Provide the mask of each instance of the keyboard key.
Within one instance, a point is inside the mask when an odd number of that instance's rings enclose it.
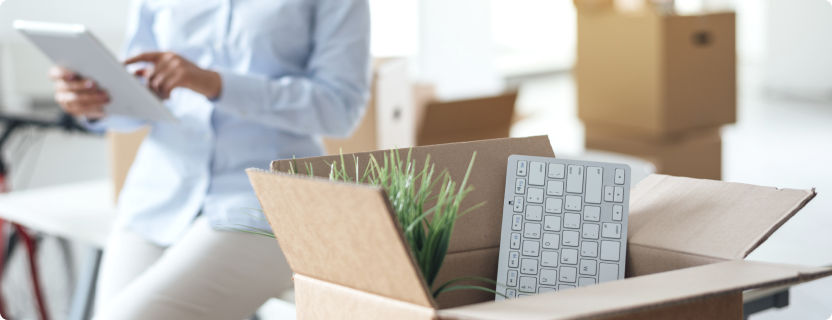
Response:
[[[519,266],[519,252],[510,252],[509,255],[509,267],[515,268]]]
[[[543,203],[544,195],[544,190],[540,188],[529,188],[527,196],[527,202],[530,203],[536,203],[541,204]]]
[[[603,168],[599,167],[587,167],[586,171],[587,177],[586,182],[586,186],[585,201],[588,203],[600,204],[601,202],[602,192]]]
[[[516,175],[521,176],[526,176],[527,166],[527,161],[518,161],[517,170]]]
[[[557,271],[552,269],[541,269],[540,276],[540,284],[545,285],[556,285],[557,283]]]
[[[581,256],[586,257],[597,257],[598,249],[598,243],[596,242],[590,242],[584,241],[581,245]]]
[[[531,206],[531,205],[526,208],[526,219],[528,220],[537,221],[541,221],[542,219],[542,215],[543,207],[541,206]]]
[[[621,221],[623,216],[623,206],[619,205],[613,205],[612,210],[612,219],[616,221]]]
[[[525,179],[519,178],[520,179],[516,179],[515,188],[515,193],[518,194],[524,194],[525,192],[526,185],[525,183]]]
[[[536,241],[530,241],[526,240],[528,241],[523,241],[523,248],[522,252],[524,256],[532,256],[536,257],[539,255],[540,247],[540,242]]]
[[[582,206],[581,200],[581,196],[571,196],[571,195],[565,197],[565,208],[566,210],[575,211],[580,211]]]
[[[560,263],[565,264],[572,265],[576,265],[578,262],[578,250],[572,249],[563,249],[561,253],[561,256]]]
[[[563,223],[564,228],[567,228],[576,229],[580,228],[581,218],[579,214],[573,213],[568,213],[564,215],[564,225]]]
[[[614,190],[614,202],[621,203],[623,202],[623,195],[624,189],[621,187],[615,187]]]
[[[523,212],[524,202],[524,198],[522,197],[514,197],[513,208],[514,212]]]
[[[522,225],[522,221],[523,219],[521,215],[513,215],[512,220],[512,230],[515,231],[521,231]]]
[[[620,261],[620,242],[614,241],[601,241],[601,255],[600,259],[608,261]]]
[[[620,239],[622,230],[621,229],[621,224],[611,223],[603,223],[602,233],[602,237],[607,238],[611,238]]]
[[[563,282],[565,282],[574,283],[576,280],[577,274],[577,269],[573,267],[561,267],[560,270],[560,275],[559,280]]]
[[[546,200],[546,205],[545,207],[546,213],[553,213],[557,214],[562,213],[562,209],[563,201],[562,199],[548,198]]]
[[[599,229],[599,225],[595,224],[584,224],[583,227],[582,233],[582,237],[588,239],[598,239]]]
[[[565,164],[556,164],[552,163],[554,164],[549,164],[549,170],[548,177],[554,179],[563,179],[564,177]]]
[[[549,181],[547,187],[547,195],[552,196],[563,196],[563,181]]]
[[[541,162],[531,162],[529,168],[529,184],[532,185],[543,186],[545,181],[546,171],[546,164]]]
[[[595,284],[595,279],[593,278],[586,278],[583,277],[579,278],[578,286],[581,287],[583,287],[593,285]]]
[[[557,267],[558,265],[558,252],[550,251],[543,251],[542,254],[541,261],[541,265],[547,267]]]
[[[536,223],[526,223],[525,226],[524,233],[524,237],[528,238],[532,238],[539,239],[541,236],[541,225]]]
[[[506,285],[510,287],[513,287],[517,285],[518,271],[516,270],[509,270],[507,276]]]
[[[558,289],[562,291],[564,290],[575,289],[575,286],[571,285],[559,285]]]
[[[583,193],[583,185],[584,177],[583,166],[575,165],[569,165],[567,169],[567,186],[566,191],[569,193]]]
[[[548,233],[544,233],[542,242],[544,250],[545,249],[559,249],[560,239],[560,235],[558,234]]]
[[[545,217],[544,218],[544,230],[547,231],[561,231],[561,217],[557,216],[547,216]]]
[[[595,260],[592,260],[582,259],[580,263],[580,274],[585,275],[593,275],[593,277],[596,273],[596,269],[597,265]]]
[[[620,185],[624,184],[625,180],[625,170],[623,169],[615,169],[615,174],[614,183],[618,185]]]
[[[519,299],[520,298],[530,297],[533,295],[523,294],[518,294],[517,298]]]
[[[556,290],[555,288],[545,287],[539,287],[539,293],[541,294],[549,292],[555,292]]]
[[[513,233],[511,234],[510,247],[512,249],[520,249],[521,237],[520,233]]]
[[[579,244],[579,232],[575,231],[564,231],[562,237],[563,235],[563,239],[562,243],[564,246],[568,246],[577,247]]]
[[[520,273],[523,274],[527,274],[536,275],[538,271],[538,260],[532,259],[522,259]]]
[[[584,220],[591,221],[600,221],[601,212],[601,208],[599,207],[591,206],[587,206],[585,207],[584,208]]]
[[[618,280],[619,272],[619,268],[617,264],[600,263],[599,274],[598,278],[600,283]]]
[[[519,291],[521,292],[532,293],[536,293],[537,279],[533,277],[520,277],[519,287]]]
[[[516,290],[514,289],[507,289],[506,291],[506,295],[508,299],[512,299],[516,298]]]
[[[609,202],[613,202],[614,198],[614,187],[612,186],[606,186],[604,189],[604,201]]]

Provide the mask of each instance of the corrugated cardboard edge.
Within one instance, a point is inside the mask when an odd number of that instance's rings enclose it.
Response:
[[[330,320],[351,319],[361,320],[378,319],[427,320],[437,319],[436,310],[429,308],[357,290],[301,275],[295,275],[293,278],[295,286],[296,306],[298,319],[326,319]]]
[[[816,188],[811,188],[813,189],[807,190],[810,194],[802,202],[794,206],[792,210],[788,213],[786,217],[780,221],[774,226],[765,234],[761,236],[757,242],[752,244],[746,249],[744,254],[744,258],[748,256],[752,252],[761,245],[782,226],[801,210],[812,200],[817,196]],[[777,188],[778,190],[781,188]]]
[[[832,275],[832,268],[817,268],[749,261],[730,261],[717,264],[674,271],[586,287],[564,292],[557,292],[504,302],[491,302],[470,306],[439,311],[440,319],[453,320],[495,320],[508,313],[517,314],[513,319],[524,320],[574,320],[595,319],[621,315],[633,314],[645,311],[713,298],[721,297],[739,293],[746,290],[786,285],[792,285],[822,278]],[[712,268],[719,271],[720,267],[746,269],[750,272],[755,268],[783,269],[778,271],[787,272],[792,269],[795,276],[781,277],[775,280],[755,282],[751,284],[719,289],[703,294],[692,294],[688,296],[661,301],[657,298],[651,298],[641,302],[606,310],[594,311],[568,316],[560,316],[550,315],[551,311],[539,308],[534,308],[534,305],[544,306],[546,299],[557,300],[558,295],[573,294],[580,290],[585,293],[591,290],[600,293],[611,286],[630,286],[635,281],[643,281],[656,277],[669,278],[678,277],[691,278],[686,277],[686,273],[701,271],[711,271],[702,268]],[[593,296],[593,301],[598,300],[598,309],[602,309],[603,294]]]
[[[717,182],[700,179],[696,179],[658,175],[652,175],[633,188],[631,195],[631,203],[643,204],[650,200],[641,196],[665,199],[667,195],[660,193],[669,190],[679,191],[677,186],[692,183],[707,185],[698,188],[710,187],[729,188],[739,187],[744,189],[751,188],[762,190],[773,195],[777,195],[781,192],[790,192],[792,200],[778,210],[778,214],[763,227],[754,230],[760,231],[737,242],[730,253],[709,252],[692,250],[687,247],[676,247],[670,242],[661,242],[645,243],[645,238],[639,238],[644,234],[655,230],[655,225],[643,226],[638,222],[644,221],[645,216],[640,213],[644,210],[650,213],[649,206],[644,207],[637,205],[631,206],[628,246],[633,249],[628,250],[627,273],[628,277],[637,276],[683,268],[708,264],[721,261],[740,260],[748,256],[752,251],[758,247],[817,195],[815,189],[805,190],[755,186],[741,183]],[[631,259],[630,255],[647,254],[660,258],[647,258]],[[662,252],[685,260],[675,259],[660,259]],[[663,267],[651,262],[656,259],[667,261]],[[714,225],[714,227],[720,227],[725,225]],[[677,232],[685,233],[684,229]]]
[[[393,210],[388,198],[385,193],[381,188],[371,186],[352,183],[336,182],[321,178],[298,175],[292,175],[255,168],[246,169],[251,182],[255,190],[258,190],[258,184],[255,175],[268,175],[283,176],[298,179],[303,179],[320,183],[343,186],[353,188],[363,188],[377,190],[380,194],[387,208],[387,213],[391,223],[397,227],[398,244],[408,253],[409,261],[413,271],[419,279],[421,283],[421,287],[423,291],[418,295],[424,295],[428,303],[425,307],[437,308],[437,305],[431,294],[426,282],[421,274],[419,267],[414,256],[407,243],[397,219],[393,216]],[[286,243],[281,240],[281,235],[275,231],[275,236],[279,243]],[[303,275],[295,267],[291,265],[292,259],[288,259],[293,270],[297,273]],[[266,208],[258,194],[258,201],[260,201],[261,207]],[[265,216],[269,217],[268,212]],[[270,225],[273,223],[269,221]]]

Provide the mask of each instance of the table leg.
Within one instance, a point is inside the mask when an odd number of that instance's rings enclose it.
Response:
[[[99,268],[102,256],[102,249],[92,247],[87,250],[86,257],[77,281],[70,308],[69,316],[68,320],[88,320],[92,318],[95,296],[95,290]]]
[[[782,308],[789,305],[789,291],[787,288],[786,290],[779,292],[751,301],[744,303],[744,314],[743,319],[747,320],[750,315],[773,308]]]

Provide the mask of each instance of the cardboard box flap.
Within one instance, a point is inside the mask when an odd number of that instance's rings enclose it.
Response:
[[[585,319],[606,316],[631,313],[662,306],[668,306],[695,300],[740,292],[745,290],[775,285],[783,285],[797,283],[832,275],[832,268],[815,268],[746,261],[730,261],[720,263],[612,282],[571,290],[550,293],[497,303],[491,302],[439,311],[441,319],[475,319],[479,320],[504,319],[533,320]]]
[[[680,264],[673,268],[681,268],[704,264],[695,260],[720,261],[743,259],[817,195],[814,190],[798,190],[756,186],[744,184],[657,175],[652,175],[633,188],[630,196],[629,237],[628,261],[643,265],[651,260],[680,259],[679,255],[688,255],[682,259],[691,259],[689,265]],[[641,270],[628,270],[629,277],[665,271],[661,269]],[[652,251],[651,257],[640,257],[639,252]],[[662,251],[668,255],[662,256]]]
[[[555,157],[547,136],[498,139],[419,147],[412,147],[412,158],[421,166],[429,154],[437,170],[448,169],[454,181],[461,182],[467,170],[472,154],[476,151],[477,157],[468,183],[476,189],[464,201],[461,207],[461,211],[482,202],[486,204],[460,219],[456,224],[449,250],[449,254],[483,249],[498,248],[502,217],[502,203],[504,195],[506,167],[508,157],[513,154],[546,157]],[[342,161],[340,155],[290,160],[272,161],[271,170],[287,173],[296,161],[300,174],[306,174],[305,164],[310,164],[316,176],[327,177],[330,171],[329,164]],[[389,150],[343,155],[347,168],[355,168],[354,155],[359,160],[359,170],[363,173],[371,153],[381,162],[386,152],[389,156]],[[400,156],[407,157],[408,149],[401,149]]]
[[[380,188],[344,183],[339,183],[296,175],[273,173],[257,169],[248,169],[247,173],[283,252],[294,272],[309,277],[424,307],[434,307],[430,295],[394,218],[385,194]]]

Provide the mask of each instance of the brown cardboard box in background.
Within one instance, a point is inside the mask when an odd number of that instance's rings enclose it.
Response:
[[[659,136],[693,129],[715,127],[736,122],[736,68],[735,13],[717,13],[692,16],[659,15],[647,6],[638,12],[622,13],[615,10],[590,10],[578,5],[578,51],[575,72],[578,94],[578,113],[581,120],[624,127],[631,131],[638,131]]]
[[[815,196],[814,190],[792,190],[656,175],[650,177],[627,192],[630,202],[627,272],[629,279],[497,303],[492,295],[474,291],[457,291],[432,299],[416,266],[384,193],[376,188],[309,178],[304,175],[290,175],[251,169],[249,176],[286,257],[296,274],[294,278],[298,319],[588,319],[740,319],[742,315],[741,294],[744,290],[797,283],[832,275],[832,269],[782,265],[742,260]],[[470,182],[476,189],[464,203],[462,209],[483,201],[485,205],[464,217],[457,223],[447,258],[437,284],[459,276],[482,276],[496,278],[506,165],[506,159],[512,154],[552,156],[551,146],[546,136],[517,139],[503,139],[412,148],[414,159],[423,160],[428,153],[439,169],[447,168],[455,180],[460,180],[474,151],[478,152]],[[332,156],[297,160],[312,165],[319,175],[327,175],[328,163],[338,158]],[[290,161],[274,161],[271,167],[275,172],[289,171]],[[366,163],[369,154],[357,154],[360,163]],[[350,157],[345,157],[347,166],[354,165]],[[383,151],[374,152],[377,158]]]
[[[120,192],[123,186],[130,168],[134,160],[140,146],[149,131],[149,128],[145,128],[129,133],[124,133],[113,131],[107,131],[106,136],[109,152],[110,174],[114,189],[115,202],[117,202]]]
[[[429,104],[437,102],[435,88],[432,84],[424,83],[418,83],[413,85],[413,92],[414,104],[416,112],[416,133],[417,141],[423,129],[425,120],[426,111]]]
[[[356,130],[349,139],[324,138],[324,144],[329,154],[351,153],[394,148],[405,148],[415,145],[416,110],[414,106],[413,89],[409,77],[407,60],[400,58],[376,58],[373,63],[373,80],[371,88],[371,95],[364,117]]]
[[[420,127],[417,142],[419,146],[500,138],[509,138],[509,132],[515,118],[515,104],[517,97],[517,92],[508,92],[498,96],[443,102],[431,102],[425,108]]]
[[[721,180],[722,176],[722,142],[719,128],[708,128],[693,130],[680,134],[656,137],[611,126],[585,122],[586,133],[585,138],[585,145],[587,149],[594,149],[636,156],[651,162],[655,165],[657,173],[702,179]]]

